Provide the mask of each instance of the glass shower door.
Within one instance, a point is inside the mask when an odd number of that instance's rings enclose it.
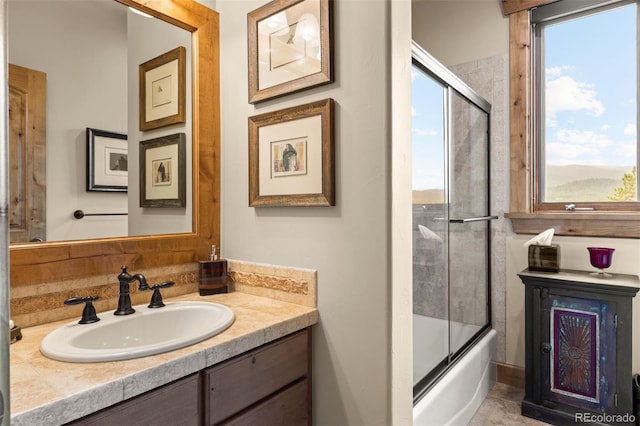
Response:
[[[413,317],[414,399],[419,399],[477,339],[490,329],[490,225],[489,192],[489,137],[490,105],[453,74],[425,52],[414,50],[412,73],[412,108],[413,272]]]
[[[455,354],[490,322],[489,286],[489,242],[490,236],[489,189],[489,115],[466,98],[452,90],[450,96],[451,111],[449,148],[450,162],[449,185],[449,320],[450,353]]]
[[[414,365],[413,372],[414,386],[429,379],[429,374],[447,363],[449,353],[448,310],[448,295],[447,240],[448,228],[447,185],[446,114],[447,91],[445,87],[422,69],[414,65],[413,70],[412,166],[413,214],[413,277]]]

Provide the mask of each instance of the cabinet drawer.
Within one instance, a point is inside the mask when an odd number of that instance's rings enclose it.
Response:
[[[225,426],[260,426],[264,425],[301,426],[310,424],[309,414],[308,387],[308,380],[305,379],[292,385],[271,397],[244,412],[221,424]]]
[[[195,425],[200,423],[199,414],[199,373],[187,377],[141,395],[80,419],[68,424],[74,426],[86,425],[97,426],[130,425]]]
[[[307,376],[309,368],[309,355],[308,351],[309,339],[308,329],[266,345],[213,367],[205,371],[205,388],[208,392],[207,410],[209,414],[210,424],[216,424],[224,420],[299,379]]]

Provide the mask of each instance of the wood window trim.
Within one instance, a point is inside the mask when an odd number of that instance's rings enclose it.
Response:
[[[502,0],[502,5],[503,15],[507,16],[517,12],[527,11],[535,7],[554,2],[559,0]]]
[[[556,0],[503,0],[503,13],[509,16],[510,45],[509,50],[510,64],[510,212],[504,215],[511,220],[513,231],[518,234],[535,234],[554,227],[556,235],[628,238],[640,239],[640,212],[534,212],[532,201],[532,194],[534,190],[534,156],[532,136],[532,94],[531,41],[530,8],[555,1]]]

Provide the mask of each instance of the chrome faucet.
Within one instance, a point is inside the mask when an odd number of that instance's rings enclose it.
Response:
[[[131,305],[131,301],[129,292],[130,290],[130,283],[134,281],[139,281],[139,290],[145,290],[149,289],[146,279],[143,275],[139,273],[131,276],[127,271],[126,264],[121,267],[122,271],[118,276],[120,293],[118,303],[118,307],[114,314],[115,315],[128,315],[135,312]]]

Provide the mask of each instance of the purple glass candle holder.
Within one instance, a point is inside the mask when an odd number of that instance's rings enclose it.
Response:
[[[613,275],[604,272],[604,269],[609,268],[611,265],[613,253],[616,250],[612,248],[596,247],[588,247],[587,249],[589,252],[591,265],[600,271],[589,274],[600,278],[607,278]]]

